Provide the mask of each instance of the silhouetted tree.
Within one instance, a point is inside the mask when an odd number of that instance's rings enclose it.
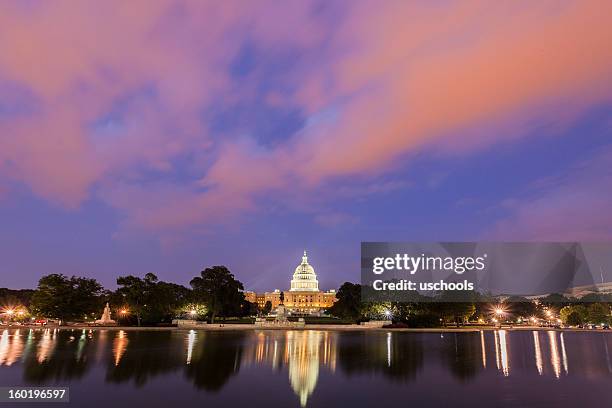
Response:
[[[329,310],[330,314],[343,319],[356,321],[362,316],[361,289],[361,285],[348,282],[344,282],[341,286],[336,294],[336,298],[338,299]]]
[[[264,306],[263,311],[262,311],[264,315],[266,315],[270,313],[272,309],[272,305],[271,301],[266,301],[265,305]]]
[[[201,277],[196,277],[191,280],[190,284],[194,291],[194,296],[200,301],[204,302],[208,307],[212,323],[217,315],[223,316],[238,315],[240,312],[240,307],[244,299],[243,292],[244,288],[242,283],[234,278],[234,275],[224,266],[214,266],[201,271]]]
[[[604,304],[598,303],[594,303],[588,306],[588,316],[589,322],[595,324],[606,323],[610,322],[610,310],[608,306]]]
[[[117,285],[120,286],[115,293],[128,305],[129,305],[130,313],[136,316],[138,326],[141,325],[143,313],[149,299],[158,280],[157,276],[152,273],[147,273],[143,279],[132,275],[125,276],[117,278]]]
[[[61,274],[51,274],[42,277],[39,281],[37,289],[32,296],[31,301],[31,308],[37,314],[52,318],[63,320],[70,320],[75,319],[82,320],[86,315],[90,315],[99,311],[102,305],[104,292],[102,285],[94,279],[73,276],[69,277]]]

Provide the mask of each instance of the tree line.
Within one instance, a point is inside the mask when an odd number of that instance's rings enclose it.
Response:
[[[173,318],[181,317],[193,319],[213,321],[218,318],[248,316],[258,313],[257,305],[245,300],[243,284],[224,266],[212,266],[204,270],[190,281],[190,287],[160,280],[154,273],[148,273],[142,277],[130,275],[118,277],[116,281],[118,288],[114,291],[106,289],[96,279],[58,274],[51,274],[41,277],[35,290],[28,292],[18,291],[22,296],[21,300],[14,297],[13,301],[27,306],[32,316],[37,316],[56,319],[66,322],[85,322],[99,319],[106,302],[111,305],[112,318],[123,324],[148,325],[163,323],[170,323]]]
[[[362,285],[346,282],[338,290],[336,296],[338,300],[329,310],[330,314],[346,320],[358,322],[374,319],[389,319],[396,323],[414,327],[433,327],[451,325],[460,325],[470,322],[490,322],[494,319],[501,323],[506,322],[516,323],[531,320],[553,324],[561,323],[574,326],[584,324],[612,324],[612,294],[589,294],[579,298],[566,297],[560,294],[551,294],[536,300],[518,296],[505,297],[501,302],[499,297],[473,292],[468,296],[462,293],[462,298],[470,298],[468,302],[453,301],[454,294],[450,292],[441,292],[428,301],[400,302],[362,302]]]
[[[122,324],[145,325],[169,323],[175,318],[187,318],[212,322],[219,319],[251,316],[270,313],[273,305],[269,302],[260,310],[257,304],[245,300],[243,284],[224,266],[213,266],[205,269],[190,281],[189,287],[169,282],[160,281],[154,273],[148,273],[142,277],[130,275],[117,277],[117,289],[113,291],[106,289],[95,279],[57,274],[46,275],[40,279],[36,290],[18,290],[0,289],[0,302],[4,305],[20,304],[27,307],[29,314],[19,314],[23,318],[37,316],[75,322],[86,322],[98,319],[106,301],[112,305],[112,318]],[[489,322],[494,318],[504,321],[518,322],[522,319],[532,319],[556,321],[571,325],[612,323],[610,311],[612,295],[590,294],[578,299],[565,297],[559,294],[553,294],[535,301],[521,297],[506,298],[501,306],[498,298],[473,292],[469,302],[453,302],[453,293],[439,293],[434,302],[362,302],[362,285],[345,282],[336,293],[337,300],[326,313],[347,322],[357,322],[375,319],[389,319],[395,323],[415,327],[430,327],[463,324],[469,322]],[[501,315],[495,314],[498,307],[504,307]]]

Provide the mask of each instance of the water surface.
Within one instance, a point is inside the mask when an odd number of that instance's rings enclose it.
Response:
[[[596,332],[520,331],[492,331],[461,333],[415,333],[375,331],[364,332],[299,330],[295,331],[256,330],[250,331],[150,331],[21,329],[0,329],[0,385],[25,386],[70,386],[71,406],[103,407],[116,406],[168,406],[170,401],[178,407],[205,406],[327,407],[334,406],[368,407],[393,405],[472,407],[478,406],[537,407],[608,406],[612,384],[612,333]]]

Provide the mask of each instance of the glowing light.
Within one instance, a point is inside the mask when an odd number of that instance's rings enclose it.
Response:
[[[193,309],[188,313],[191,313],[189,314],[193,316],[197,313],[195,309]]]
[[[124,309],[120,310],[120,312],[123,316],[124,315],[128,313],[128,310],[127,309]]]
[[[504,318],[504,316],[507,312],[506,308],[502,305],[500,304],[498,305],[497,305],[492,308],[492,312],[497,318],[492,319],[494,323],[496,323]]]

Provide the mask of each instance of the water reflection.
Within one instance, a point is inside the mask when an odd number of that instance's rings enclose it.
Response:
[[[19,373],[13,383],[44,384],[81,378],[93,371],[102,371],[105,382],[142,387],[155,377],[176,373],[172,381],[186,382],[194,391],[202,390],[212,398],[236,378],[257,373],[260,386],[270,384],[285,389],[293,399],[285,403],[303,406],[323,404],[316,395],[327,387],[321,387],[321,378],[351,381],[365,378],[400,386],[421,377],[450,378],[458,384],[490,378],[518,381],[528,378],[557,382],[571,378],[612,379],[609,351],[612,333],[584,333],[549,331],[524,332],[503,330],[437,334],[373,331],[346,332],[305,330],[289,331],[264,330],[256,331],[164,331],[5,329],[0,332],[0,373]],[[531,384],[527,382],[521,385],[521,392]]]
[[[379,374],[395,382],[406,382],[415,379],[423,364],[424,337],[420,334],[406,336],[407,333],[367,333],[361,332],[359,333],[344,334],[332,333],[337,339],[337,357],[338,365],[347,376],[361,375],[365,373]]]
[[[557,342],[556,331],[547,331],[548,336],[550,345],[551,365],[552,365],[555,377],[560,378],[561,368],[560,357]]]
[[[43,333],[42,340],[38,343],[37,359],[39,363],[42,363],[51,357],[54,351],[56,345],[56,341],[57,329],[52,330],[50,329],[45,329]]]
[[[118,366],[124,353],[126,351],[129,340],[124,330],[120,330],[117,334],[113,342],[113,350],[114,362],[115,366]]]
[[[482,329],[480,332],[481,348],[482,362],[483,368],[486,368],[486,350],[485,341],[484,332]]]
[[[241,365],[241,361],[246,334],[242,332],[234,332],[231,336],[227,336],[222,333],[201,331],[197,334],[202,337],[194,346],[191,357],[190,363],[186,365],[186,376],[193,381],[193,384],[198,388],[213,392],[219,391],[231,377],[237,374]]]
[[[24,345],[23,336],[20,329],[15,330],[12,335],[5,329],[0,336],[0,366],[3,365],[10,366],[17,361],[22,354],[24,349]]]
[[[564,338],[564,333],[561,333],[560,335],[561,345],[562,357],[563,367],[566,375],[569,373],[568,366],[568,362]]]
[[[533,335],[535,354],[535,361],[538,373],[541,375],[543,374],[543,364],[542,353],[539,338],[539,331],[533,331]]]
[[[321,340],[321,332],[304,332],[287,332],[287,351],[289,363],[289,379],[293,390],[299,397],[301,406],[305,406],[308,398],[314,390],[318,379],[319,371],[319,348]]]
[[[196,331],[194,330],[190,330],[188,335],[187,338],[187,352],[186,363],[190,365],[192,357],[193,353],[193,349],[196,341]]]
[[[85,355],[87,354],[87,345],[75,340],[81,331],[49,329],[38,330],[30,329],[25,344],[25,348],[20,361],[23,363],[23,372],[26,383],[41,384],[55,381],[81,378],[86,374],[89,368]]]
[[[504,376],[508,376],[510,373],[509,361],[508,356],[507,334],[506,330],[499,330],[495,332],[497,341],[496,342],[496,346],[499,346],[499,350],[496,349],[498,352],[497,357],[497,363],[498,368],[503,372]]]
[[[244,364],[249,365],[255,363],[260,365],[265,364],[271,366],[273,370],[278,371],[287,366],[289,381],[292,389],[298,398],[301,406],[306,406],[309,397],[313,392],[317,384],[320,366],[324,367],[333,373],[335,371],[337,354],[336,333],[327,331],[261,331],[256,334],[255,347],[246,350],[243,360]]]

